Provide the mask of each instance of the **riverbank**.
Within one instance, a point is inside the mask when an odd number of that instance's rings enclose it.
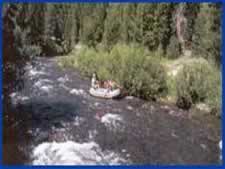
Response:
[[[220,117],[221,113],[222,96],[221,95],[221,71],[214,65],[201,57],[181,56],[177,59],[168,59],[159,52],[151,52],[142,46],[133,44],[128,45],[124,44],[117,44],[109,51],[100,45],[96,48],[91,48],[81,44],[78,44],[70,54],[59,59],[59,65],[63,68],[73,68],[79,71],[83,76],[91,77],[94,71],[100,80],[107,80],[111,79],[124,88],[128,94],[134,96],[147,100],[161,101],[161,100],[175,104],[180,108],[189,109],[193,107],[205,111],[209,114],[213,114]]]
[[[43,57],[34,59],[33,64],[27,63],[23,89],[10,95],[12,100],[13,114],[6,111],[3,113],[10,119],[16,116],[15,121],[9,122],[4,128],[4,132],[8,132],[11,127],[16,138],[12,144],[20,150],[17,154],[24,157],[23,161],[17,162],[8,157],[7,154],[11,154],[15,150],[12,145],[11,149],[7,144],[3,145],[3,150],[4,164],[50,164],[54,165],[59,164],[68,164],[79,165],[91,164],[95,165],[124,164],[216,164],[220,163],[219,156],[220,154],[218,145],[221,135],[220,119],[209,116],[202,116],[200,120],[191,116],[191,112],[180,109],[173,105],[157,102],[145,101],[135,97],[127,97],[120,100],[108,100],[100,99],[90,96],[88,92],[90,85],[90,79],[82,76],[78,71],[70,68],[61,69],[58,65],[58,58],[47,58]],[[7,142],[9,135],[4,135],[3,142]],[[209,117],[210,121],[205,122],[207,117]]]

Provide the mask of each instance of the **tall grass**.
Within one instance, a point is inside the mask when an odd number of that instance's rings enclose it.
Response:
[[[178,106],[182,108],[191,106],[191,104],[202,103],[206,103],[211,106],[213,112],[219,114],[220,114],[221,108],[221,92],[222,94],[221,87],[221,74],[219,70],[218,70],[206,61],[202,62],[195,62],[184,65],[183,69],[179,73],[176,79],[176,83],[177,101]]]
[[[103,48],[97,49],[84,47],[80,52],[74,55],[70,59],[63,63],[65,65],[69,65],[77,63],[76,67],[86,76],[91,76],[93,72],[96,72],[99,79],[104,80],[110,79],[116,81],[119,85],[123,86],[126,91],[131,95],[137,96],[149,100],[153,99],[154,100],[158,98],[167,94],[166,73],[158,58],[155,53],[150,53],[145,50],[145,48],[134,45],[130,45],[130,46],[122,44],[117,44],[109,51],[104,50]]]
[[[181,62],[183,68],[178,73],[175,77],[167,76],[165,69],[167,64],[173,64],[174,61],[168,61],[162,60],[158,53],[147,52],[145,48],[139,46],[133,45],[117,44],[109,51],[100,46],[96,49],[92,48],[84,47],[79,51],[72,52],[69,56],[62,58],[60,62],[61,65],[67,67],[69,66],[78,68],[83,75],[90,77],[95,71],[100,80],[106,80],[110,79],[115,81],[120,85],[131,95],[150,100],[156,100],[161,97],[170,96],[177,100],[177,105],[182,108],[190,108],[192,104],[201,103],[206,103],[211,106],[212,110],[219,114],[221,110],[221,75],[220,71],[206,61],[201,59],[192,59],[187,61]]]

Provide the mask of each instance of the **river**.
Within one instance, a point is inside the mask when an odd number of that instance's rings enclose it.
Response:
[[[21,83],[16,84],[11,92],[4,95],[3,152],[3,164],[10,164],[54,165],[116,165],[139,164],[219,164],[219,149],[218,144],[219,140],[220,130],[206,123],[190,118],[188,111],[184,111],[173,105],[152,102],[148,102],[134,97],[129,96],[121,99],[107,100],[91,97],[88,92],[90,84],[90,79],[82,77],[77,70],[69,69],[62,69],[58,66],[57,61],[58,57],[37,57],[31,61],[27,61],[24,67],[23,75],[21,77]],[[216,123],[221,122],[217,119]],[[6,83],[10,83],[9,79]]]

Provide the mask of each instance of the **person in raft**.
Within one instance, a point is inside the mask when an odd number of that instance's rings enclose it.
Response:
[[[96,89],[99,88],[103,88],[107,89],[112,90],[116,88],[121,88],[120,86],[113,81],[111,80],[103,81],[99,81],[97,78],[97,77],[96,73],[93,73],[91,83],[92,88]]]

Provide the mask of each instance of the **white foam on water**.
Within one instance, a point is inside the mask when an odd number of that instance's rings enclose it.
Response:
[[[45,92],[48,92],[53,89],[53,86],[51,85],[44,85],[46,86],[41,86],[40,89]]]
[[[120,116],[121,115],[108,113],[106,114],[105,115],[101,117],[101,122],[107,127],[111,130],[123,130],[124,126],[123,128],[123,118]]]
[[[219,143],[220,153],[220,160],[222,160],[222,141],[221,139]]]
[[[32,69],[33,67],[31,64],[27,64],[24,69],[28,71]]]
[[[48,92],[47,93],[54,88],[53,87],[51,84],[52,84],[52,81],[47,79],[41,79],[39,80],[38,81],[34,83],[34,87],[44,92]]]
[[[127,106],[128,111],[129,110],[133,110],[133,107],[131,106]]]
[[[125,99],[131,100],[135,98],[132,96],[127,96],[126,95]]]
[[[41,75],[47,75],[48,74],[45,70],[45,68],[46,67],[42,66],[41,70],[37,70],[36,66],[35,68],[31,63],[30,63],[26,64],[26,65],[24,69],[26,70],[26,73],[30,79],[36,78],[40,76]]]
[[[95,101],[94,106],[98,107],[100,104],[101,103],[96,102]]]
[[[13,104],[17,104],[17,103],[22,101],[22,102],[31,99],[27,96],[24,96],[16,92],[14,92],[9,95],[11,99]]]
[[[80,95],[84,95],[85,93],[83,89],[72,89],[71,91],[70,89],[70,94]]]
[[[73,124],[76,126],[80,126],[85,120],[84,118],[76,116],[73,120]]]
[[[66,90],[70,90],[70,88],[65,85],[66,84],[61,83],[58,85]]]
[[[89,130],[88,132],[88,136],[89,140],[93,140],[96,136],[98,134],[97,130]]]
[[[47,142],[40,144],[36,147],[34,149],[32,152],[32,157],[33,159],[32,164],[35,165],[112,165],[127,164],[128,160],[123,159],[120,155],[111,151],[102,151],[98,144],[94,142],[79,143],[71,141],[67,141],[59,143],[55,142]]]
[[[14,92],[9,95],[11,98],[14,98],[18,95],[16,94],[18,93]]]
[[[31,99],[27,96],[18,96],[18,99],[22,101],[25,101]]]
[[[52,81],[47,79],[41,79],[34,83],[34,86],[40,88],[44,85],[48,83],[52,83]]]
[[[42,75],[46,75],[47,73],[43,71],[38,71],[34,69],[30,69],[28,73],[30,77],[31,76],[35,76]]]
[[[56,80],[59,82],[64,83],[68,81],[69,81],[69,79],[67,75],[63,76],[65,77],[60,77]]]
[[[221,151],[222,149],[222,140],[220,140],[219,145]]]
[[[121,115],[108,113],[106,114],[103,116],[102,115],[101,122],[104,123],[111,123],[113,121],[122,121],[122,117],[120,116]]]

